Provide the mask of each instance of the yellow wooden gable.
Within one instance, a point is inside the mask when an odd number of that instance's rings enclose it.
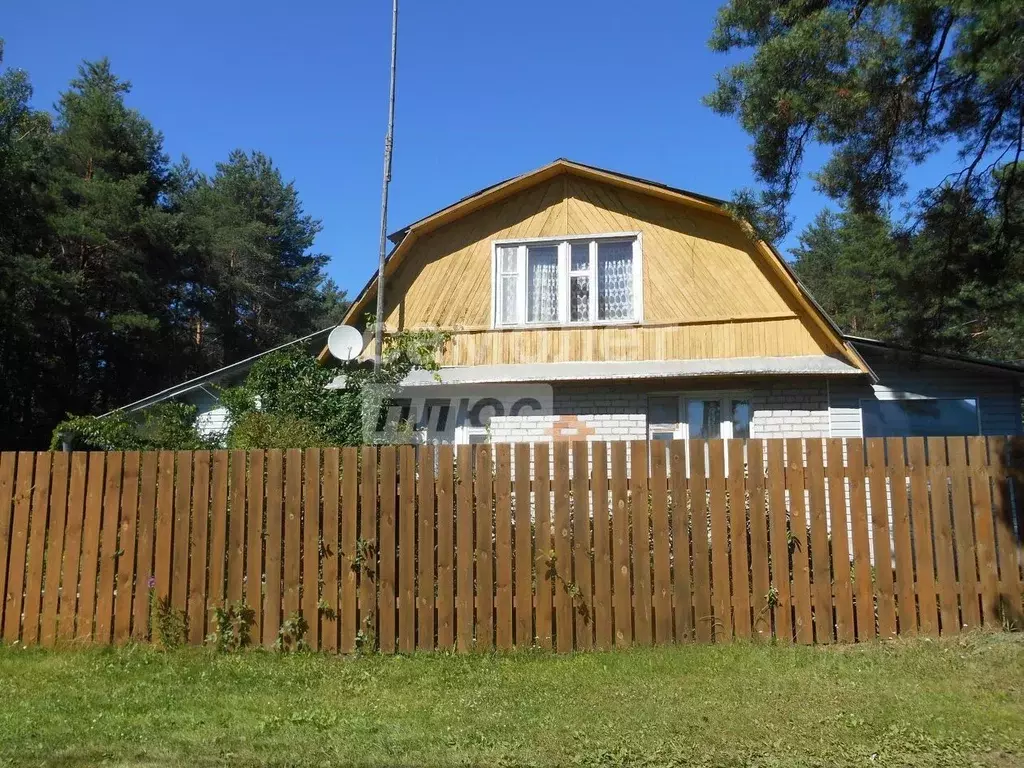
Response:
[[[386,262],[386,329],[445,328],[455,334],[441,361],[445,366],[586,361],[642,361],[828,355],[866,371],[867,367],[798,283],[779,255],[728,213],[720,201],[560,159],[550,165],[482,191],[417,222],[392,237],[398,242]],[[492,251],[493,241],[610,233],[639,232],[642,244],[642,322],[634,325],[493,328]],[[376,308],[376,279],[372,280],[354,301],[345,321],[361,327],[363,317]]]

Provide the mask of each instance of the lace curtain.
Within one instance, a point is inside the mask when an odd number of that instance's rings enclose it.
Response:
[[[517,258],[517,247],[499,247],[498,252],[498,258],[501,305],[501,324],[514,324],[517,320],[517,297],[518,281]]]
[[[599,243],[598,248],[598,319],[603,320],[611,320],[628,319],[633,317],[633,289],[632,244],[627,242]]]
[[[553,246],[528,248],[527,261],[527,282],[528,286],[527,305],[528,322],[557,322],[558,262],[558,248]]]

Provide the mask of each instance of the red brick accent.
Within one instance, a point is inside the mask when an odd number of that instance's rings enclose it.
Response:
[[[566,441],[586,440],[590,436],[596,435],[596,430],[575,416],[560,416],[549,429],[547,433],[555,442]]]

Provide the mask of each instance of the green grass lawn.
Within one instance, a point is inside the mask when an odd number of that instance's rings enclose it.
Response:
[[[1024,637],[978,634],[956,641],[912,641],[837,648],[813,648],[754,645],[692,646],[564,656],[536,654],[338,658],[312,654],[283,655],[255,652],[219,656],[203,650],[164,652],[142,647],[54,652],[0,648],[0,765],[460,765],[755,765],[759,766],[1024,765]]]

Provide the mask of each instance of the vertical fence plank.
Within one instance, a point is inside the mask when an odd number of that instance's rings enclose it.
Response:
[[[319,601],[320,541],[320,485],[321,481],[320,450],[315,448],[306,448],[304,456],[303,513],[303,539],[301,589],[301,597],[302,613],[308,624],[306,641],[313,650],[319,649],[320,641]]]
[[[180,616],[186,616],[188,589],[188,567],[191,513],[192,469],[192,452],[179,450],[176,454],[176,466],[174,512],[174,527],[171,546],[172,573],[171,588],[171,607]],[[108,477],[111,470],[108,465]]]
[[[515,467],[514,515],[515,519],[515,643],[518,648],[529,648],[533,642],[533,559],[531,521],[531,451],[529,443],[516,443],[514,461]]]
[[[896,633],[896,620],[888,506],[888,496],[886,480],[886,465],[884,440],[880,438],[867,439],[868,475],[870,487],[872,541],[874,558],[877,605],[877,620],[879,636],[884,639],[893,638]]]
[[[672,572],[674,611],[673,636],[677,642],[694,640],[693,601],[691,571],[691,558],[689,510],[686,484],[687,460],[685,442],[681,440],[673,440],[669,447],[669,460],[671,504],[672,548]]]
[[[957,571],[961,600],[962,621],[965,628],[972,629],[982,626],[978,598],[978,590],[979,586],[971,509],[966,447],[963,437],[947,437],[948,457],[952,484],[953,518]]]
[[[759,439],[747,440],[747,487],[750,509],[750,544],[752,607],[753,618],[752,631],[755,637],[770,638],[772,634],[771,616],[768,598],[770,583],[768,548],[768,524],[766,508],[763,441]]]
[[[437,517],[437,648],[444,650],[450,650],[454,644],[454,502],[453,451],[451,445],[442,445],[437,448],[437,456],[439,472],[436,493]]]
[[[654,576],[654,587],[653,610],[655,643],[668,644],[673,638],[672,595],[670,552],[671,541],[669,523],[667,484],[667,455],[668,445],[661,441],[651,441],[651,511]]]
[[[284,454],[279,448],[267,451],[266,460],[266,536],[265,540],[266,554],[266,577],[262,632],[262,643],[265,648],[272,648],[277,641],[281,623],[282,607],[282,582],[283,506],[285,497],[284,476]]]
[[[849,542],[843,440],[839,438],[830,438],[826,440],[827,449],[829,509],[833,573],[835,596],[836,629],[837,641],[843,643],[852,643],[855,639],[855,627],[851,575],[851,559]]]
[[[121,509],[121,525],[118,537],[119,555],[117,569],[117,579],[114,612],[114,641],[119,644],[127,642],[131,634],[131,622],[133,589],[137,581],[136,552],[138,517],[140,463],[141,457],[139,452],[128,452],[124,456]]]
[[[815,636],[816,642],[823,644],[832,643],[834,629],[829,549],[829,536],[825,505],[825,484],[821,441],[817,438],[808,438],[806,442],[807,458],[807,483],[810,508],[811,550]]]
[[[48,452],[38,452],[35,458],[36,467],[32,497],[32,508],[29,539],[28,543],[22,640],[25,645],[37,645],[39,638],[39,622],[41,611],[42,588],[45,562],[45,549],[47,525],[49,517],[49,505],[52,459],[52,454]]]
[[[593,648],[593,617],[592,556],[590,523],[591,515],[589,480],[589,460],[587,442],[577,441],[572,444],[573,475],[572,479],[573,531],[573,582],[576,586],[576,593],[573,600],[575,647],[580,650],[588,650]]]
[[[784,443],[782,439],[772,439],[767,442],[767,491],[769,510],[769,529],[771,561],[770,577],[775,599],[773,608],[775,638],[785,643],[793,643],[793,605],[792,574],[787,521],[786,486]]]
[[[493,526],[493,491],[491,449],[490,445],[481,444],[476,446],[476,472],[475,477],[476,499],[476,629],[475,636],[476,648],[484,650],[492,648],[494,643],[493,632],[494,627],[493,608],[493,563],[492,548]]]
[[[89,463],[83,529],[83,540],[81,560],[81,577],[79,585],[79,597],[76,624],[76,639],[90,641],[93,633],[98,572],[103,493],[105,455],[99,452],[89,453]],[[169,551],[171,514],[170,506],[173,490],[173,453],[165,452],[170,463],[170,471],[161,473],[161,482],[167,485],[166,495],[168,500],[165,526],[167,546]],[[165,566],[157,577],[158,596],[166,600],[170,580],[169,557],[164,557]],[[12,548],[12,565],[14,560],[14,553]]]
[[[227,516],[229,469],[229,455],[227,451],[214,451],[212,459],[210,545],[208,597],[206,609],[208,613],[213,607],[223,605],[225,593],[227,549]]]
[[[6,614],[9,554],[13,533],[13,511],[14,507],[17,454],[13,452],[2,452],[0,456],[0,637],[3,636],[4,619]]]
[[[554,461],[554,556],[555,620],[554,631],[557,651],[571,651],[573,647],[573,598],[568,588],[572,581],[571,568],[569,444],[565,442],[556,442],[553,447]]]
[[[799,438],[786,439],[787,470],[786,475],[786,483],[789,494],[789,502],[791,511],[790,532],[792,541],[791,553],[796,642],[809,644],[813,642],[813,621],[809,574],[808,527],[806,511],[805,478],[803,451],[803,440]]]
[[[591,486],[593,499],[594,541],[594,615],[595,644],[598,649],[605,650],[611,648],[613,642],[612,603],[612,549],[611,520],[609,513],[608,447],[606,441],[596,441],[591,444],[592,453],[591,472]]]
[[[513,622],[511,500],[511,449],[508,443],[495,445],[495,597],[496,619],[495,633],[497,647],[502,650],[510,650],[513,644]]]
[[[2,452],[0,456],[0,638],[2,635],[7,597],[8,558],[13,530],[13,508],[15,493],[15,475],[17,459],[17,454],[13,452]]]
[[[332,653],[338,651],[339,623],[339,512],[340,490],[340,451],[336,446],[323,449],[322,460],[322,536],[323,544],[321,549],[323,589],[322,597],[328,609],[321,613],[321,646],[324,650]],[[268,571],[270,559],[268,550]]]
[[[972,511],[976,534],[977,552],[980,577],[982,608],[982,621],[986,627],[997,628],[1002,624],[999,614],[999,589],[995,542],[991,481],[988,469],[987,444],[985,437],[973,436],[967,438],[970,467]]]
[[[876,627],[873,582],[870,554],[870,530],[867,513],[867,501],[865,479],[864,443],[862,438],[852,438],[847,441],[847,472],[849,480],[850,508],[852,539],[854,554],[854,569],[857,633],[857,639],[862,642],[876,637]]]
[[[344,447],[342,451],[341,545],[340,550],[342,556],[340,565],[341,595],[339,615],[340,631],[339,649],[343,653],[352,653],[356,648],[356,641],[358,617],[357,606],[357,568],[359,487],[358,482],[358,450],[354,447]],[[414,536],[402,540],[403,560],[413,558],[415,550]],[[408,473],[410,482],[414,482],[415,470],[411,465],[407,473],[403,465],[403,479]],[[415,519],[411,508],[408,513],[413,526]],[[410,546],[406,557],[405,549],[407,542]],[[412,587],[410,583],[410,601],[412,598]],[[404,650],[413,650],[411,646]]]
[[[728,440],[727,445],[727,459],[729,468],[727,481],[732,578],[732,593],[733,617],[736,636],[742,638],[749,638],[751,633],[749,561],[748,552],[748,529],[745,493],[745,480],[744,443],[740,440]]]
[[[1014,486],[1013,504],[1007,506],[1007,510],[1012,510],[1017,536],[1014,548],[1010,550],[1010,559],[1015,558],[1018,584],[1021,572],[1024,568],[1024,438],[1019,436],[1010,438],[1007,445],[1009,468],[1013,478]],[[1012,608],[1013,616],[1017,617],[1015,624],[1019,626],[1024,615],[1024,592],[1019,587],[1016,592],[1016,598],[1008,608]]]
[[[651,557],[649,503],[649,468],[647,442],[642,440],[630,442],[631,479],[630,510],[630,520],[632,525],[633,551],[634,631],[634,642],[643,645],[650,645],[652,641],[652,615]]]
[[[945,439],[941,437],[930,437],[927,441],[935,547],[936,566],[939,596],[940,631],[942,635],[956,634],[961,630],[957,600],[957,588],[954,558],[952,524]]]
[[[914,564],[909,513],[907,475],[903,438],[888,438],[886,442],[887,450],[887,461],[890,490],[893,527],[895,587],[897,602],[898,631],[901,635],[912,636],[917,634],[917,610],[914,585]]]
[[[710,537],[706,461],[707,445],[703,440],[693,439],[688,441],[690,474],[689,478],[692,530],[694,610],[695,633],[697,641],[706,642],[711,641],[715,634],[714,614],[712,609],[711,586]]]
[[[209,530],[210,453],[206,451],[198,451],[194,454],[193,515],[191,545],[188,611],[189,638],[192,644],[201,644],[206,636],[207,586],[207,557]],[[260,636],[259,632],[254,632],[253,636],[258,643]],[[128,466],[130,455],[126,455],[126,467]],[[126,469],[126,483],[129,483],[129,475]]]
[[[361,463],[360,518],[358,536],[362,553],[362,560],[359,571],[359,602],[360,606],[359,623],[360,630],[368,637],[376,637],[378,633],[377,622],[377,549],[378,543],[377,522],[378,488],[377,448],[365,445],[362,449]]]
[[[907,440],[908,463],[907,468],[910,480],[911,503],[916,569],[916,591],[918,599],[920,633],[929,636],[938,636],[938,617],[936,595],[935,568],[931,518],[928,489],[928,480],[924,438],[912,437]]]
[[[474,529],[473,502],[473,455],[470,445],[460,445],[457,449],[457,469],[458,479],[457,502],[457,548],[456,557],[457,579],[456,615],[457,631],[457,647],[459,651],[469,651],[473,645],[474,621]]]
[[[288,449],[285,455],[285,494],[283,550],[283,621],[288,621],[298,616],[300,608],[301,527],[302,503],[302,451],[298,449]]]
[[[536,632],[538,644],[543,648],[551,648],[553,640],[553,617],[552,582],[548,565],[548,557],[552,550],[550,463],[549,444],[537,442],[534,446],[535,502],[535,524],[536,532],[535,551],[533,565],[536,575]]]
[[[251,635],[258,640],[262,637],[264,572],[264,508],[266,452],[262,450],[254,450],[249,453],[250,459],[249,472],[247,480],[246,567],[245,602],[253,613]]]
[[[40,642],[45,647],[53,647],[57,633],[57,614],[59,601],[64,548],[68,495],[69,464],[70,454],[62,452],[54,455],[52,470],[50,513],[47,535],[46,556],[47,563],[41,620]],[[133,453],[135,459],[134,468],[136,493],[138,480],[138,453]],[[134,558],[135,531],[133,515],[131,537],[132,558]],[[3,504],[4,491],[0,489],[0,517],[6,513]],[[131,593],[129,584],[127,600],[130,621],[130,605]],[[119,606],[122,594],[119,588]],[[4,473],[0,467],[0,477]]]
[[[402,444],[399,448],[399,504],[398,517],[399,539],[398,545],[399,559],[399,582],[398,619],[399,623],[398,650],[404,653],[412,652],[415,648],[416,623],[415,618],[415,558],[416,518],[415,485],[416,459],[414,446]]]
[[[133,604],[132,638],[140,642],[149,639],[151,581],[154,577],[154,543],[158,455],[154,452],[145,452],[141,459],[141,479],[139,489],[139,515],[136,560],[136,580]],[[73,610],[77,570],[78,557],[77,541],[72,542],[72,530],[77,522],[75,539],[80,540],[82,519],[80,505],[77,516],[73,522],[71,504],[75,499],[76,475],[80,476],[84,488],[84,454],[73,454],[71,486],[69,497],[68,530],[65,551],[68,558],[71,554],[69,547],[74,547],[74,568],[69,585],[68,564],[66,559],[61,598],[61,632],[64,626],[64,601],[68,598]],[[78,468],[75,459],[82,456],[82,464]]]
[[[245,533],[246,485],[248,471],[247,462],[247,453],[242,450],[235,450],[230,452],[230,506],[228,518],[227,596],[227,603],[233,604],[243,599]]]
[[[993,515],[995,526],[999,572],[999,613],[1007,619],[1013,619],[1021,610],[1022,586],[1017,554],[1020,540],[1014,532],[1013,507],[1010,502],[1007,463],[1008,444],[1004,437],[988,438],[990,469],[993,480]],[[1014,490],[1020,494],[1024,489],[1019,483]],[[1024,535],[1024,526],[1020,530]]]
[[[717,439],[707,440],[709,476],[711,545],[712,587],[712,599],[714,610],[713,636],[716,641],[731,640],[733,633],[730,587],[731,577],[728,552],[729,548],[726,489],[726,476],[724,448],[724,441]]]
[[[611,447],[611,478],[613,546],[614,568],[613,590],[615,643],[619,647],[629,647],[633,640],[632,607],[632,592],[630,568],[630,551],[629,500],[627,486],[626,454],[624,442],[612,442]]]
[[[14,511],[10,531],[9,559],[7,563],[7,591],[0,596],[5,606],[0,606],[3,610],[3,639],[8,643],[15,643],[19,640],[22,615],[25,572],[28,546],[28,528],[30,517],[34,464],[34,455],[30,452],[18,452],[17,457],[17,473],[13,496]],[[102,454],[96,454],[98,458],[100,478],[102,478]],[[92,569],[96,567],[94,550],[92,554]],[[91,594],[95,594],[95,577]],[[98,518],[98,513],[94,513],[94,518]],[[93,524],[98,526],[98,521]]]
[[[434,446],[424,445],[418,449],[419,461],[418,545],[418,578],[417,613],[418,622],[417,647],[421,650],[432,650],[434,646],[435,616],[435,575],[434,568],[435,524],[435,493],[436,481],[434,467]]]
[[[383,446],[380,451],[380,490],[379,575],[378,642],[380,650],[385,653],[394,653],[396,646],[396,572],[397,540],[396,513],[397,471],[396,450],[394,446]]]

